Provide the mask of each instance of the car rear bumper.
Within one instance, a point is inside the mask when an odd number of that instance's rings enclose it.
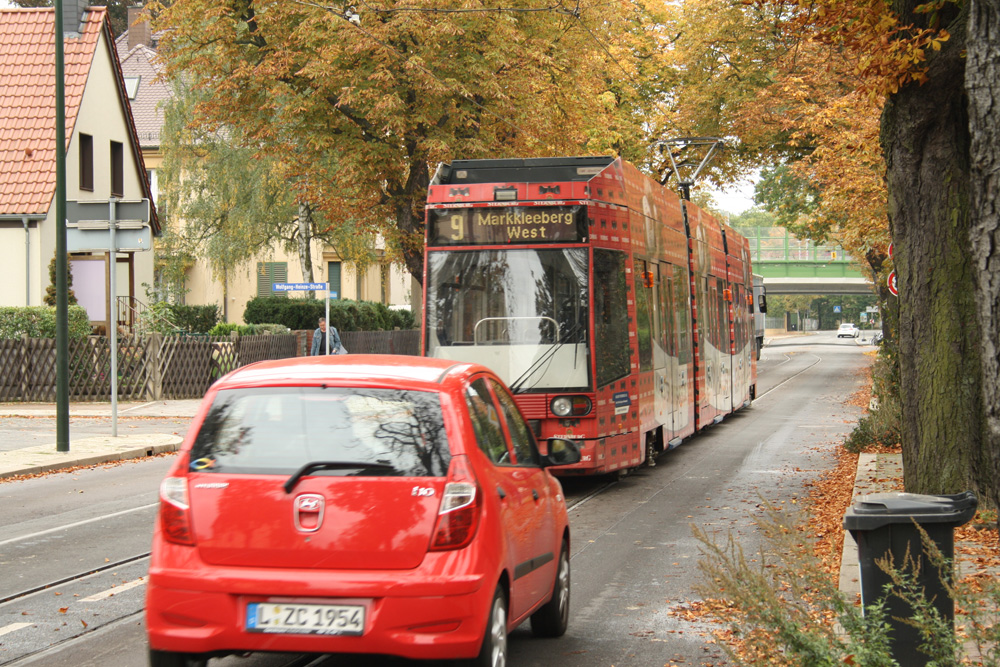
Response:
[[[468,658],[479,652],[495,582],[484,575],[418,576],[411,572],[369,572],[350,574],[315,571],[241,572],[236,568],[194,571],[151,567],[146,604],[147,632],[151,648],[164,651],[207,654],[267,651],[281,652],[383,654],[416,659]],[[343,636],[257,633],[245,630],[246,604],[273,599],[302,602],[332,602],[348,599],[367,603],[365,630],[361,636]]]

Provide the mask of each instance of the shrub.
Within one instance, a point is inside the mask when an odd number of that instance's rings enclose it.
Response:
[[[266,323],[279,323],[293,330],[310,330],[318,327],[318,319],[324,316],[325,309],[322,299],[296,299],[279,296],[253,298],[248,302],[244,315],[244,321],[249,324]],[[413,328],[414,316],[407,311],[392,311],[386,306],[380,303],[342,299],[329,302],[330,323],[340,331],[364,331],[391,330],[395,328]]]
[[[901,440],[901,405],[899,396],[898,369],[891,347],[886,345],[880,349],[879,354],[872,368],[873,394],[875,400],[870,408],[869,413],[860,419],[857,426],[847,438],[844,445],[847,450],[853,452],[860,452],[870,448],[897,448]]]
[[[198,306],[175,304],[169,304],[168,309],[171,315],[170,319],[181,329],[191,333],[208,333],[217,324],[219,317],[218,305],[208,305]]]
[[[760,557],[747,558],[731,533],[723,545],[716,544],[707,532],[695,528],[695,536],[702,544],[699,566],[704,576],[698,591],[706,597],[723,603],[709,606],[716,618],[727,624],[732,632],[725,648],[736,665],[768,666],[781,665],[895,667],[897,663],[891,656],[891,620],[881,599],[861,610],[839,590],[834,576],[824,570],[802,516],[788,517],[771,507],[758,523],[765,541]],[[899,596],[914,612],[903,621],[916,627],[921,637],[919,649],[937,667],[956,667],[967,664],[1000,667],[1000,625],[996,621],[1000,607],[1000,584],[995,577],[968,577],[952,582],[953,562],[943,557],[935,542],[918,525],[929,567],[935,570],[948,594],[954,601],[962,635],[955,633],[951,620],[942,618],[920,583],[913,561],[895,564],[887,558],[875,562],[890,578],[885,594]],[[970,663],[962,658],[970,645],[977,660]]]
[[[26,335],[32,338],[56,338],[56,308],[47,306],[36,306],[34,307],[0,307],[0,339],[16,339]],[[88,314],[82,306],[70,305],[67,312],[69,334],[71,338],[85,337],[92,332]]]
[[[209,336],[228,336],[233,332],[238,330],[241,325],[234,323],[218,323],[207,332]]]

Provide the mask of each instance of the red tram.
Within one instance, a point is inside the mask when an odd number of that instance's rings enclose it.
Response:
[[[748,240],[622,160],[612,157],[460,160],[441,166],[431,183],[427,202],[422,354],[433,357],[480,363],[495,370],[513,390],[519,406],[539,438],[559,437],[577,440],[581,447],[581,463],[558,470],[562,474],[600,474],[635,467],[748,404],[755,396],[756,360],[753,348],[752,277]]]

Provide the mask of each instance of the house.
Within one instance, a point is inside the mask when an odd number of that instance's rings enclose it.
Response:
[[[0,292],[0,306],[40,306],[50,281],[48,267],[56,252],[55,51],[55,10],[50,8],[24,9],[0,9],[0,270],[5,286]],[[84,0],[64,0],[64,46],[66,150],[66,200],[108,202],[112,196],[126,201],[150,198],[150,190],[122,74],[114,49],[114,38],[104,7],[86,7]],[[110,252],[80,252],[71,254],[72,289],[80,305],[85,307],[93,324],[109,327],[109,295],[134,299],[141,284],[154,282],[153,252],[116,252],[116,285],[111,289]],[[150,221],[153,235],[159,235],[159,225],[154,208]]]
[[[170,86],[159,77],[161,69],[156,59],[157,36],[142,18],[142,6],[128,8],[129,30],[117,39],[116,46],[134,114],[142,151],[154,193],[160,188],[157,169],[163,162],[160,135],[164,123],[163,108],[172,93]],[[271,288],[274,282],[305,282],[298,255],[287,251],[276,244],[248,264],[229,268],[223,277],[215,276],[205,258],[197,258],[186,267],[182,289],[184,303],[192,305],[218,305],[222,320],[241,323],[247,301],[257,296],[274,295],[288,296],[288,292],[276,292]],[[335,249],[315,240],[311,249],[313,282],[329,282],[331,298],[373,301],[393,306],[420,306],[420,285],[402,268],[387,262],[376,262],[360,277],[354,264],[341,259]],[[172,221],[181,226],[183,221]]]

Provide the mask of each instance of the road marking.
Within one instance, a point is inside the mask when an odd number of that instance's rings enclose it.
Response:
[[[0,628],[0,636],[5,635],[23,628],[33,626],[33,623],[25,623],[16,623],[5,626]]]
[[[144,578],[141,578],[130,582],[120,585],[80,600],[82,602],[93,602],[103,600],[125,591],[147,583]]]
[[[155,401],[154,402],[150,402],[143,404],[131,407],[121,411],[122,412],[128,412],[132,410],[137,410],[154,404],[158,402]]]
[[[66,530],[91,523],[155,507],[159,506],[159,502],[150,504],[97,517],[81,521],[19,537],[9,539],[0,542],[0,546],[41,536]]]

